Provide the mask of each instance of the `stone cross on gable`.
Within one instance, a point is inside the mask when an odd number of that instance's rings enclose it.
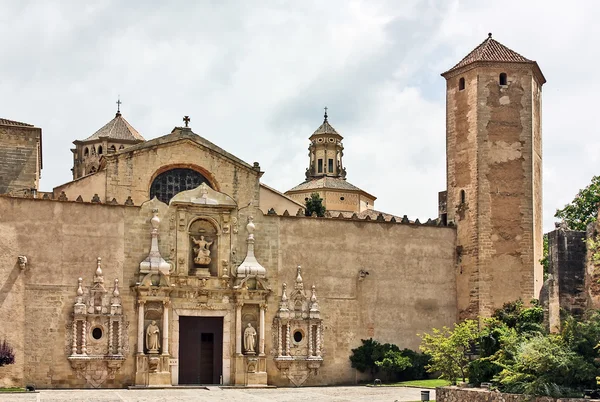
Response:
[[[192,120],[188,117],[190,116],[185,115],[187,116],[184,116],[183,120],[185,124],[185,127],[189,127],[189,122]]]

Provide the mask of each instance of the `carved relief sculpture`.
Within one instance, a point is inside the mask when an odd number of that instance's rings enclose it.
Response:
[[[256,330],[252,327],[251,323],[248,323],[247,327],[244,332],[244,347],[246,354],[250,354],[254,356],[255,352],[256,337],[257,333]]]
[[[118,286],[119,281],[115,278],[113,292],[108,292],[104,286],[104,279],[100,258],[98,258],[96,271],[93,280],[93,285],[88,288],[83,287],[83,278],[78,278],[78,283],[73,313],[73,320],[68,331],[70,350],[68,358],[77,376],[85,380],[87,384],[95,388],[99,387],[109,379],[114,379],[116,373],[120,368],[128,351],[126,331],[127,324],[124,319],[120,294]]]
[[[193,237],[192,236],[192,240],[197,247],[194,247],[194,251],[196,254],[194,261],[197,265],[206,266],[210,264],[211,261],[210,252],[211,254],[210,247],[213,243],[206,240],[204,236],[200,236],[199,240]]]
[[[156,325],[156,321],[153,320],[148,326],[146,332],[146,344],[148,353],[153,354],[158,354],[160,345],[159,342],[160,330],[158,326]]]

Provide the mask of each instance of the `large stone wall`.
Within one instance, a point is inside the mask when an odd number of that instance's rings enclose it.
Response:
[[[453,280],[455,232],[454,228],[386,222],[325,218],[288,217],[263,215],[254,207],[239,210],[240,223],[252,212],[256,217],[256,257],[267,269],[270,284],[274,292],[268,303],[266,341],[269,384],[290,385],[289,380],[275,367],[272,322],[278,306],[282,282],[294,283],[297,265],[302,265],[306,286],[316,285],[324,321],[323,365],[318,376],[311,376],[305,384],[354,383],[361,375],[350,367],[349,354],[362,340],[371,337],[382,342],[393,342],[402,347],[418,348],[418,333],[453,323],[456,317],[456,288]],[[0,326],[0,340],[5,338],[16,350],[16,364],[0,368],[0,385],[8,386],[32,383],[39,387],[87,387],[86,381],[76,375],[67,359],[69,352],[69,328],[79,276],[85,286],[92,283],[97,257],[101,257],[107,288],[115,278],[120,280],[123,309],[128,324],[126,361],[115,378],[102,383],[103,387],[124,387],[133,383],[135,371],[136,329],[135,296],[130,287],[134,285],[139,264],[149,253],[151,203],[135,206],[96,204],[81,202],[0,197],[2,247],[0,251],[0,315],[11,326]],[[170,219],[170,208],[163,204],[158,210],[161,218],[159,249],[163,255],[170,258],[175,244],[175,222]],[[242,222],[238,235],[232,237],[233,257],[239,262],[246,252],[245,230]],[[171,350],[175,352],[178,333],[171,329]],[[21,254],[29,259],[22,271],[17,261]],[[363,278],[359,275],[360,269],[370,273]],[[234,354],[234,342],[230,343],[230,353]],[[229,313],[234,314],[235,307],[232,303]],[[232,320],[230,332],[235,334]]]
[[[456,319],[456,289],[454,280],[455,258],[455,232],[453,228],[371,221],[359,221],[346,219],[264,216],[256,218],[257,232],[256,250],[258,258],[271,275],[271,283],[276,292],[273,302],[269,307],[267,319],[272,321],[283,282],[293,285],[296,273],[296,266],[301,264],[305,285],[315,285],[325,326],[324,337],[324,362],[317,377],[310,377],[306,384],[318,385],[344,383],[354,383],[361,374],[352,368],[348,359],[352,349],[361,345],[361,339],[373,338],[381,342],[388,342],[416,350],[420,342],[417,334],[445,325],[452,325]],[[273,363],[269,360],[268,369],[270,382],[276,385],[289,385],[288,379],[282,377]],[[360,274],[361,269],[369,273],[363,279]],[[268,341],[267,350],[273,347]]]
[[[469,389],[453,387],[445,387],[441,388],[436,388],[436,401],[439,402],[521,402],[579,402],[590,401],[590,399],[576,398],[565,398],[537,397],[532,397],[523,395],[502,393],[490,391],[483,389]]]
[[[20,192],[38,188],[41,166],[41,128],[25,126],[12,126],[0,125],[0,194],[11,193],[22,195]]]

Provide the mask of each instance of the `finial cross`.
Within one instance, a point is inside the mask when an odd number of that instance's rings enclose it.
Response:
[[[120,101],[120,97],[119,95],[118,100],[116,103],[118,105],[118,109],[117,112],[120,113],[120,105],[123,103]]]
[[[325,110],[324,117],[325,121],[327,121],[328,117],[328,112],[327,114],[328,107],[324,107],[324,112]]]
[[[189,123],[192,120],[188,117],[190,116],[187,116],[187,115],[183,117],[183,120],[185,124],[185,127],[188,127]]]

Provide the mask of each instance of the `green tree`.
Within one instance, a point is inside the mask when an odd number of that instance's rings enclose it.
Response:
[[[382,346],[379,342],[370,338],[368,339],[361,339],[362,345],[359,347],[351,350],[352,352],[350,359],[352,367],[362,372],[370,371],[371,375],[374,375],[377,370],[377,365],[374,363],[382,356],[381,347]]]
[[[14,363],[14,352],[11,346],[4,340],[0,345],[0,367]]]
[[[403,355],[403,354],[396,345],[390,345],[395,347],[387,350],[384,354],[382,359],[375,362],[375,365],[387,374],[388,378],[392,378],[394,376],[399,374],[408,368],[412,366],[410,358]]]
[[[326,211],[325,207],[322,203],[323,199],[319,195],[317,192],[311,194],[310,198],[306,200],[306,207],[305,216],[311,216],[314,211],[318,217],[323,217]]]
[[[594,176],[589,185],[585,188],[580,190],[574,199],[562,209],[557,209],[554,217],[565,221],[568,227],[573,230],[585,231],[588,224],[596,221],[600,199],[600,176]]]
[[[440,377],[455,383],[457,378],[461,377],[465,382],[467,377],[467,369],[470,362],[468,353],[480,337],[477,321],[472,320],[466,320],[459,324],[455,324],[453,329],[444,326],[442,329],[433,329],[431,334],[427,333],[420,335],[422,342],[420,346],[420,350],[431,356],[431,361],[428,367],[428,372],[437,372],[442,373]]]

